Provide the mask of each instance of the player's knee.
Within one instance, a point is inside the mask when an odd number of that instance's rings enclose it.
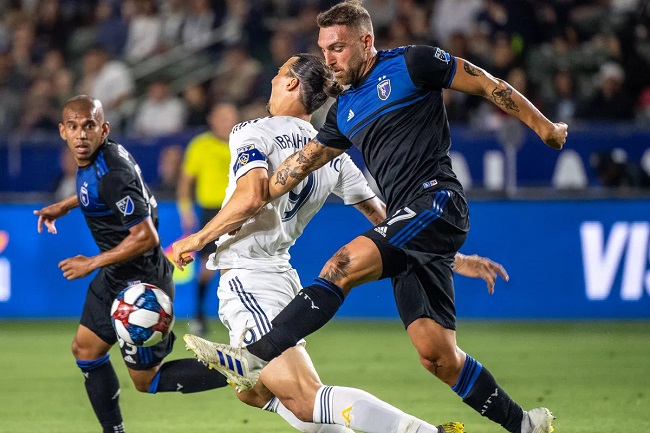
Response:
[[[423,366],[426,369],[444,382],[453,386],[456,382],[462,368],[462,358],[458,350],[443,350],[426,344],[424,347],[418,347],[420,362]]]
[[[134,384],[135,388],[138,392],[147,393],[149,389],[150,383],[148,383],[144,381],[134,381]]]
[[[92,360],[103,356],[103,354],[97,353],[96,349],[87,345],[82,344],[75,338],[72,342],[71,347],[71,351],[76,360]]]

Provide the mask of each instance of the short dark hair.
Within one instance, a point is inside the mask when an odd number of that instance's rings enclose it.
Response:
[[[299,79],[301,87],[300,92],[301,96],[301,100],[308,114],[311,114],[322,106],[326,102],[328,97],[336,97],[343,89],[335,80],[332,71],[327,67],[322,59],[314,54],[302,53],[292,56],[296,58],[289,68],[289,76],[295,77]]]
[[[363,7],[360,1],[356,0],[348,0],[333,6],[328,10],[320,13],[317,17],[317,23],[320,28],[324,28],[338,25],[342,25],[364,31],[373,34],[373,30],[372,21],[368,10]]]

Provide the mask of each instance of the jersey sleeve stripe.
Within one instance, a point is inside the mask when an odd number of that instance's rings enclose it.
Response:
[[[449,88],[450,87],[454,77],[455,77],[456,69],[457,65],[456,58],[452,56],[451,57],[452,65],[452,69],[449,80],[448,81],[445,85],[445,88]]]

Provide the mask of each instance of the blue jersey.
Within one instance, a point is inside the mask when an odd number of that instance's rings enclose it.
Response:
[[[142,178],[139,166],[124,147],[108,139],[96,152],[92,164],[77,169],[76,184],[77,195],[80,207],[97,246],[103,252],[114,248],[129,235],[129,229],[151,216],[154,224],[158,228],[157,203]],[[162,248],[158,246],[140,256],[104,268],[104,275],[111,291],[117,292],[133,281],[138,281],[154,283],[171,279],[173,268],[164,255]]]
[[[442,189],[449,189],[462,193],[462,187],[452,170],[449,149],[451,144],[449,126],[442,96],[442,89],[450,86],[456,67],[456,59],[439,48],[427,46],[409,46],[378,52],[374,66],[362,79],[340,95],[329,111],[326,121],[316,138],[321,144],[345,150],[353,145],[360,150],[369,171],[375,179],[382,194],[386,200],[389,212],[407,204],[420,195]]]

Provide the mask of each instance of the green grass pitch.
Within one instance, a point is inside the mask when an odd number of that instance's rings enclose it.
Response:
[[[650,322],[615,323],[611,322],[484,322],[460,321],[458,345],[488,367],[508,393],[527,409],[542,405],[549,407],[558,418],[555,423],[557,433],[650,432]],[[324,383],[361,388],[402,409],[435,424],[452,420],[464,422],[468,433],[484,433],[505,431],[467,408],[448,388],[420,367],[416,354],[400,324],[396,322],[357,322],[335,321],[309,338],[307,347]],[[68,348],[77,324],[72,321],[0,321],[0,433],[83,433],[100,431],[86,396],[81,375]],[[230,387],[199,394],[140,394],[133,388],[117,350],[112,349],[112,359],[121,381],[121,403],[127,432],[268,433],[295,431],[278,416],[247,407],[237,401]],[[224,340],[226,335],[219,323],[212,323],[212,339]],[[177,358],[189,355],[180,343],[171,356]],[[185,324],[179,319],[175,328],[178,335],[186,331]]]

